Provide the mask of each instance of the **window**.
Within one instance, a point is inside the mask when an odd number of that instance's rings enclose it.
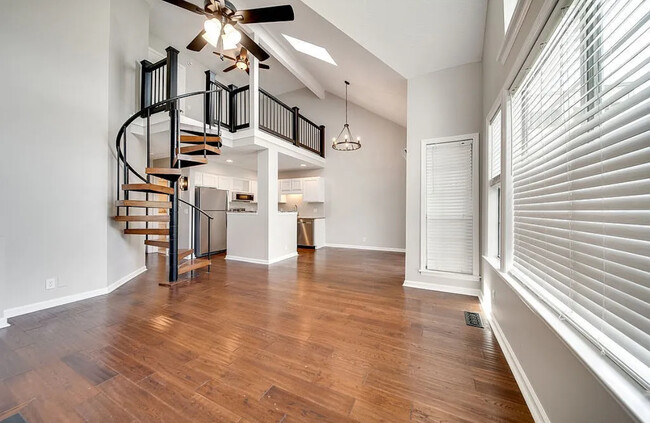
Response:
[[[436,140],[424,140],[422,149],[423,161],[423,244],[422,271],[444,272],[475,276],[477,271],[478,250],[477,229],[477,186],[476,182],[477,166],[474,150],[476,136],[466,136]]]
[[[501,110],[499,109],[494,114],[488,123],[488,130],[489,166],[489,174],[488,213],[488,248],[487,255],[494,257],[500,257],[501,243],[501,177],[501,146],[502,138],[501,123],[502,117]]]
[[[512,122],[513,256],[512,274],[575,327],[647,390],[650,385],[650,2],[646,0],[573,0],[530,67],[516,81],[511,97]]]

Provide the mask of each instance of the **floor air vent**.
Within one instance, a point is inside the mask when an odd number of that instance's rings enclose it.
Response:
[[[483,328],[483,326],[480,315],[478,313],[465,311],[464,313],[465,317],[466,325],[474,327]]]

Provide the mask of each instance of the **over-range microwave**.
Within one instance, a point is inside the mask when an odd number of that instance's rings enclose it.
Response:
[[[232,192],[231,199],[231,201],[244,202],[254,202],[254,195],[251,193]]]

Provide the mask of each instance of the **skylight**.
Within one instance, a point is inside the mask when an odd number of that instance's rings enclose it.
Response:
[[[321,47],[299,39],[289,36],[285,34],[282,34],[293,47],[298,51],[316,58],[336,66],[338,65],[336,63],[325,48]]]

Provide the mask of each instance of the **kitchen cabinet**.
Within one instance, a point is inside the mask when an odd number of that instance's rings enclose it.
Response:
[[[297,193],[302,193],[302,179],[291,179],[291,192],[294,193],[299,194]]]
[[[324,179],[321,177],[314,177],[312,178],[305,178],[302,182],[302,190],[303,196],[302,200],[305,202],[317,203],[321,203],[325,201],[325,188]]]
[[[235,192],[249,193],[250,192],[250,181],[244,179],[234,178],[232,180],[232,190]]]
[[[290,179],[285,179],[287,180],[280,180],[279,183],[279,192],[282,194],[290,194],[292,189],[292,184]]]
[[[212,174],[204,173],[203,175],[202,182],[202,186],[216,188],[218,184],[218,178],[217,176]]]
[[[221,190],[233,191],[233,179],[229,177],[225,176],[218,176],[218,183],[216,187]]]

